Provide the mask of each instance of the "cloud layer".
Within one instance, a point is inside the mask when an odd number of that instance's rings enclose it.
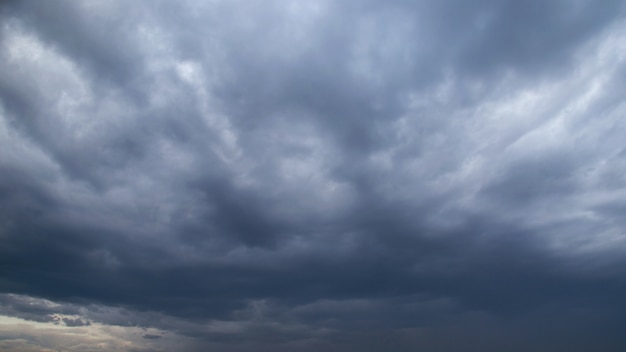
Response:
[[[51,327],[32,334],[53,337],[57,329],[119,329],[84,344],[109,339],[108,350],[151,350],[179,341],[177,349],[237,351],[457,350],[622,351],[626,343],[619,329],[626,323],[625,239],[626,173],[625,113],[626,31],[623,1],[558,1],[294,1],[110,1],[4,2],[0,7],[0,283],[2,315],[12,323],[3,325],[4,349],[26,352],[28,343],[6,332],[20,319]],[[58,340],[40,338],[39,348],[59,348]]]

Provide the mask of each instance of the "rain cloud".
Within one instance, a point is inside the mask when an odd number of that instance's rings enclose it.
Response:
[[[624,1],[401,0],[327,1],[58,1],[5,1],[0,4],[0,349],[9,351],[54,350],[159,351],[415,351],[623,351],[626,310],[626,177],[626,79],[626,29]]]

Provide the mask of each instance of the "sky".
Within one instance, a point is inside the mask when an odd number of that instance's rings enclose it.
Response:
[[[32,1],[0,1],[0,351],[262,351],[401,351],[625,351],[626,345],[626,64],[625,1],[559,0],[390,0]]]

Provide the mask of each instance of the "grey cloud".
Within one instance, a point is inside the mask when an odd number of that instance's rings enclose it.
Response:
[[[78,313],[78,309],[70,305],[58,305],[51,301],[47,300],[36,299],[26,296],[10,294],[0,295],[2,313],[3,315],[14,316],[29,320],[41,322],[51,322],[56,320],[53,314],[66,314],[73,315]]]
[[[86,326],[90,326],[91,322],[87,320],[88,321],[83,320],[80,318],[73,318],[75,319],[69,318],[62,318],[61,320],[63,321],[66,326],[71,327]]]
[[[161,335],[145,334],[144,333],[143,338],[148,339],[158,339],[162,337]]]
[[[0,212],[0,286],[3,314],[47,323],[58,313],[67,327],[97,323],[158,328],[196,339],[200,349],[240,350],[310,350],[393,349],[458,350],[458,346],[441,336],[456,336],[476,350],[513,349],[554,350],[606,341],[605,351],[624,346],[616,327],[623,323],[623,220],[623,86],[623,2],[475,1],[259,2],[60,2],[53,4],[9,2],[0,6]],[[578,335],[581,341],[561,342]]]

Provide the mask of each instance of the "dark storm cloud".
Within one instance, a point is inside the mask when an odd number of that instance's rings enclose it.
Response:
[[[188,350],[345,350],[458,350],[461,343],[446,342],[445,336],[454,336],[476,350],[526,349],[545,350],[581,348],[605,340],[604,350],[620,350],[625,344],[617,328],[624,325],[623,219],[626,162],[623,139],[624,8],[622,2],[507,1],[221,2],[35,2],[25,1],[0,4],[0,212],[0,284],[3,315],[76,327],[98,324],[161,329],[194,339]],[[144,341],[163,335],[144,333]]]
[[[161,335],[144,334],[143,337],[143,338],[148,339],[158,339],[162,337]]]
[[[78,313],[78,309],[66,309],[70,307],[64,307],[61,309],[57,309],[52,302],[40,300],[36,300],[21,296],[8,294],[0,296],[2,303],[2,315],[14,316],[29,320],[44,322],[49,322],[55,320],[53,313],[75,314]]]
[[[88,321],[85,321],[79,318],[73,318],[75,319],[69,318],[63,318],[61,319],[66,326],[70,327],[89,326],[92,324]]]

